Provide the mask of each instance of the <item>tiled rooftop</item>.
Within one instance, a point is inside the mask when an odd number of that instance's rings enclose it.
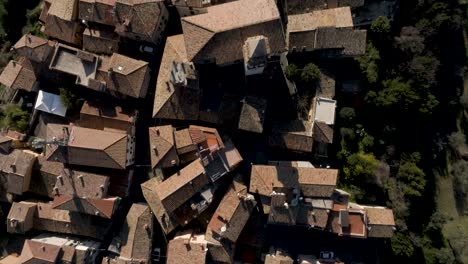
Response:
[[[211,6],[207,8],[208,13],[193,16],[185,17],[182,20],[206,29],[215,33],[253,25],[256,24],[273,20],[278,19],[280,15],[274,0],[258,0],[254,1],[246,0],[239,0],[223,4]]]
[[[205,263],[206,259],[207,251],[207,243],[204,235],[193,235],[190,233],[187,234],[179,235],[174,238],[168,242],[167,259],[167,264],[193,263]]]
[[[338,171],[334,169],[324,169],[301,167],[297,168],[291,167],[283,167],[264,165],[252,165],[251,178],[249,191],[253,193],[258,193],[269,197],[272,192],[274,187],[300,188],[304,188],[304,186],[313,185],[325,187],[328,190],[330,186],[332,190],[329,195],[330,197],[337,182]],[[325,194],[318,192],[319,196]]]
[[[353,24],[350,7],[343,7],[339,8],[320,10],[308,13],[296,15],[292,15],[288,16],[288,32],[296,32],[309,31],[314,30],[320,27],[353,27]]]

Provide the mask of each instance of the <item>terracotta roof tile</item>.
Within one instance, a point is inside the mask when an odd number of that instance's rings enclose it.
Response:
[[[190,120],[194,120],[198,119],[200,95],[200,91],[198,87],[198,81],[195,79],[193,85],[188,84],[187,87],[173,84],[170,79],[171,77],[171,71],[174,63],[183,63],[187,62],[187,57],[184,38],[184,35],[174,35],[167,38],[161,63],[159,70],[156,86],[156,94],[154,99],[153,112],[153,117],[158,118]]]
[[[163,200],[171,196],[175,192],[184,186],[190,185],[190,182],[199,177],[203,177],[205,175],[205,171],[203,166],[200,160],[195,160],[177,173],[171,176],[167,179],[162,182],[157,186],[156,185],[155,191],[160,199]],[[194,190],[194,193],[186,198],[187,200],[198,190]]]
[[[377,207],[365,207],[365,210],[367,214],[367,219],[369,224],[372,225],[387,225],[394,226],[395,224],[393,213],[394,212],[390,209]]]
[[[314,123],[314,130],[313,137],[314,135],[314,140],[330,144],[333,143],[333,137],[334,131],[332,127],[328,125],[323,122],[318,122],[318,121]]]
[[[17,41],[13,47],[15,49],[19,49],[26,48],[35,49],[43,45],[49,44],[50,41],[46,39],[29,34],[25,34]]]
[[[29,175],[31,169],[37,158],[37,154],[33,154],[32,152],[16,149],[11,152],[12,153],[6,154],[0,154],[0,172],[13,174],[24,177]]]
[[[112,216],[116,207],[118,200],[117,198],[105,198],[101,199],[85,198],[80,198],[67,195],[56,195],[52,204],[52,208],[55,209],[77,212],[85,214],[94,215],[101,217],[109,218],[109,220]]]
[[[175,144],[179,155],[182,154],[192,151],[197,150],[196,146],[192,140],[189,129],[187,128],[188,129],[177,130],[175,133]]]
[[[215,150],[219,149],[224,147],[224,144],[217,130],[218,129],[200,126],[190,125],[188,129],[189,130],[190,138],[191,138],[193,143],[198,145],[204,148],[207,148],[212,149],[212,153]]]
[[[273,125],[273,135],[269,137],[269,144],[276,147],[279,147],[296,151],[307,152],[311,152],[313,145],[313,121],[293,120],[293,121],[277,123]]]
[[[101,198],[106,197],[110,179],[109,177],[101,175],[89,173],[82,173],[78,171],[74,171],[70,169],[63,169],[59,176],[57,178],[55,185],[56,193],[60,195],[67,195],[80,197],[97,198]]]
[[[21,259],[22,263],[34,262],[47,263],[56,263],[61,249],[59,246],[53,245],[31,240],[25,240],[25,242],[21,254]]]
[[[7,217],[9,219],[13,219],[13,218],[19,221],[20,222],[24,222],[26,221],[29,214],[36,211],[37,205],[36,203],[21,201],[23,202],[13,202]]]
[[[288,16],[288,32],[298,32],[309,31],[314,30],[320,27],[353,27],[353,24],[350,7],[343,7],[341,8],[337,8],[314,11],[309,13]]]
[[[119,49],[119,37],[115,32],[110,32],[106,29],[98,27],[94,27],[92,28],[86,28],[83,33],[83,48],[84,50],[99,54],[111,54]]]
[[[246,39],[253,36],[263,35],[269,39],[272,52],[282,52],[285,48],[285,41],[279,14],[277,7],[274,1],[270,0],[260,0],[256,1],[240,0],[218,5],[211,6],[207,8],[207,13],[182,18],[182,24],[188,57],[189,60],[193,60],[216,59],[216,64],[223,64],[243,59],[243,46]]]
[[[272,192],[274,187],[279,187],[296,188],[300,187],[306,196],[331,196],[337,183],[338,171],[334,169],[323,169],[303,167],[293,168],[295,167],[284,167],[265,165],[253,165],[252,167],[249,191],[253,193],[258,193],[269,197]],[[309,193],[312,191],[316,191],[318,193]],[[312,190],[308,189],[312,186]]]
[[[50,144],[47,148],[46,154],[48,161],[59,161],[72,164],[100,167],[105,167],[123,169],[127,166],[127,135],[123,133],[110,132],[73,126],[68,126],[56,124],[47,124],[47,139],[50,140],[56,139],[61,140],[67,138],[62,128],[68,127],[70,135],[65,146]]]
[[[142,37],[147,41],[154,41],[159,29],[158,26],[162,16],[167,12],[163,0],[116,0],[116,19],[117,23],[116,30],[119,34],[131,36],[138,35]]]
[[[75,19],[76,19],[78,4],[78,0],[51,0],[51,6],[49,10],[49,14],[60,18],[64,20],[71,21]]]
[[[106,128],[110,128],[114,129],[121,130],[126,133],[133,127],[136,121],[136,117],[137,115],[136,111],[128,109],[119,105],[109,104],[104,103],[100,102],[85,101],[81,109],[80,114],[80,119],[78,124],[83,127],[96,129],[103,130]]]
[[[152,213],[147,205],[143,204],[132,204],[132,205],[127,215],[123,226],[118,234],[114,238],[113,243],[119,241],[121,245],[120,250],[120,257],[124,259],[131,259],[137,261],[139,260],[145,263],[149,262],[151,250],[152,237],[153,219]]]
[[[174,146],[174,128],[170,125],[163,126],[149,127],[149,132],[151,159],[152,166],[153,168],[159,165],[163,167],[167,167],[177,165],[179,160]],[[172,164],[173,160],[176,164]]]
[[[332,75],[324,69],[320,69],[320,77],[319,84],[316,90],[316,96],[319,97],[331,99],[334,99],[335,95],[335,88],[336,84],[334,76]]]
[[[22,66],[21,64],[14,61],[10,61],[3,71],[0,76],[0,83],[10,88],[15,90],[20,89],[28,91],[32,91],[36,83],[36,76],[34,72]]]
[[[182,20],[199,26],[213,32],[218,32],[227,31],[233,29],[240,28],[268,21],[274,20],[279,18],[279,13],[274,1],[266,0],[249,1],[245,0],[240,0],[218,5],[211,6],[207,8],[207,13],[193,16],[185,17]]]
[[[149,72],[148,63],[143,61],[134,59],[114,52],[110,59],[104,59],[98,70],[101,71],[101,75],[97,76],[103,76],[100,81],[103,81],[107,83],[107,88],[112,91],[137,98],[145,98],[149,79]],[[109,80],[108,73],[111,69],[111,76]]]
[[[114,19],[112,13],[113,8],[115,5],[116,0],[80,0],[79,5],[79,16],[78,14],[79,19],[109,25],[114,25]]]
[[[258,133],[262,133],[266,107],[268,102],[264,99],[251,97],[246,97],[244,100],[239,122],[239,129]]]
[[[208,224],[206,236],[208,241],[212,239],[218,240],[216,237],[227,239],[232,242],[235,243],[243,229],[249,218],[250,214],[256,203],[253,197],[248,195],[246,186],[238,182],[234,181],[223,198]]]
[[[189,234],[181,236],[177,236],[169,242],[168,246],[167,255],[167,264],[192,263],[206,263],[207,245],[204,235],[195,235]]]

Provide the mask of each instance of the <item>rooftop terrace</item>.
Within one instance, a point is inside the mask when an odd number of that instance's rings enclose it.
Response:
[[[50,67],[52,69],[73,75],[77,77],[76,83],[85,86],[89,86],[90,80],[95,78],[98,61],[98,57],[96,55],[73,48],[62,45],[57,45]]]

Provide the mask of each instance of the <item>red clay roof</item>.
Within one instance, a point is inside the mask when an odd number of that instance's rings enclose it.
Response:
[[[305,185],[330,186],[336,186],[338,174],[338,171],[334,169],[324,169],[304,167],[289,167],[265,165],[252,165],[251,178],[249,191],[253,193],[257,192],[262,195],[269,196],[272,192],[274,187],[286,187],[293,188]]]
[[[32,262],[43,263],[56,263],[59,254],[61,249],[59,246],[47,244],[36,241],[26,240],[24,244],[23,249],[21,253],[21,263],[27,263],[32,260]]]

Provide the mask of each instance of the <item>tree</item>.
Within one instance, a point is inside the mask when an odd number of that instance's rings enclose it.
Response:
[[[368,100],[373,102],[376,106],[406,113],[411,112],[418,112],[421,114],[427,115],[431,113],[433,108],[438,105],[438,102],[432,94],[427,90],[419,89],[407,81],[403,81],[400,77],[395,79],[392,79],[383,81],[383,89],[377,92],[371,91],[366,95]]]
[[[380,59],[380,55],[378,50],[370,41],[367,45],[365,54],[361,56],[357,59],[359,63],[361,71],[366,77],[368,82],[372,84],[377,82],[378,78],[378,64],[377,64]]]
[[[383,16],[379,16],[373,21],[370,28],[373,33],[382,34],[386,34],[390,33],[391,28],[390,21],[387,17]]]
[[[22,30],[23,34],[31,33],[32,34],[37,36],[46,37],[41,31],[41,25],[39,21],[39,19],[41,12],[42,11],[40,3],[39,5],[32,9],[28,10],[27,11],[26,15],[27,21],[26,25],[24,26]]]
[[[425,173],[418,167],[416,163],[409,161],[403,161],[398,170],[396,177],[399,182],[403,184],[403,191],[406,197],[409,198],[417,197],[421,197],[425,187],[426,183],[425,177]]]
[[[444,214],[439,212],[435,212],[431,217],[428,226],[429,229],[433,230],[438,231],[442,230],[443,226],[444,226],[448,219],[447,215]]]
[[[350,107],[344,107],[340,110],[339,114],[340,118],[346,123],[348,124],[352,123],[356,116],[356,114],[354,108]]]
[[[404,258],[408,258],[412,256],[414,252],[414,248],[412,243],[408,235],[397,231],[391,239],[391,245],[393,253],[397,256],[399,256]]]
[[[416,56],[408,63],[404,65],[403,70],[408,73],[409,77],[418,85],[427,87],[432,86],[436,84],[436,78],[440,63],[434,56]]]
[[[312,97],[310,93],[301,93],[297,99],[297,105],[296,103],[297,109],[297,110],[303,119],[307,120],[309,111],[312,104]]]
[[[358,152],[351,155],[347,158],[346,164],[344,168],[343,168],[346,178],[353,181],[357,181],[359,183],[367,182],[372,179],[375,175],[376,170],[378,167],[379,162],[374,155],[370,153]]]
[[[297,65],[293,64],[289,64],[286,69],[286,77],[290,80],[295,82],[300,80],[301,74],[301,69],[298,68]]]
[[[411,55],[420,54],[424,51],[425,47],[424,42],[425,40],[423,36],[421,36],[420,32],[417,28],[413,27],[403,27],[400,32],[400,36],[395,38],[395,44],[398,49],[407,55]]]
[[[309,63],[303,68],[300,77],[301,77],[301,81],[305,83],[310,84],[320,79],[320,69],[315,64],[311,63]]]
[[[462,205],[465,205],[468,194],[468,161],[463,160],[459,160],[453,164],[452,165],[452,174],[454,178],[454,184],[453,182],[454,189],[458,203]]]
[[[65,88],[61,88],[59,89],[60,93],[60,97],[63,103],[68,109],[69,111],[73,111],[79,108],[80,104],[80,100],[79,99],[71,90],[72,89]]]
[[[466,138],[464,134],[462,132],[458,131],[459,132],[454,132],[448,136],[448,141],[449,145],[454,151],[458,152],[460,148],[466,144]]]
[[[8,105],[5,109],[3,118],[1,126],[4,127],[11,128],[20,132],[25,132],[28,126],[29,122],[29,113],[23,110],[17,105]]]
[[[455,258],[451,249],[446,247],[445,247],[436,251],[435,257],[437,262],[435,263],[440,264],[452,264],[456,263],[455,260]]]
[[[364,135],[363,135],[358,143],[359,150],[363,152],[370,151],[370,147],[371,149],[374,145],[374,137],[368,134],[369,133],[364,133]]]
[[[468,93],[464,93],[460,98],[460,103],[465,110],[468,110]]]

